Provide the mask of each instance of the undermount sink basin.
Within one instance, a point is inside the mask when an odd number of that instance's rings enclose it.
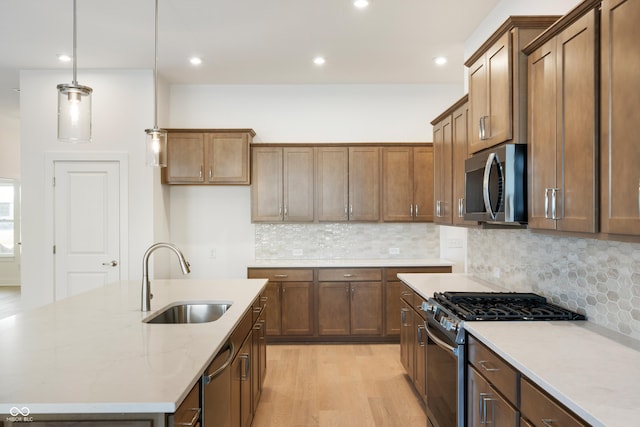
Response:
[[[175,324],[198,323],[206,323],[216,321],[230,308],[232,304],[227,302],[221,303],[195,302],[193,303],[181,303],[170,306],[152,317],[144,320],[145,323],[160,324]]]

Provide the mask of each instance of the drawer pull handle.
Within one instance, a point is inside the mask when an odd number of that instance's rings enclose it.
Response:
[[[238,357],[242,360],[244,360],[243,369],[241,367],[241,375],[240,380],[243,381],[248,381],[250,378],[250,358],[249,354],[242,354]]]
[[[288,274],[274,274],[274,277],[277,278],[287,278],[288,276]]]
[[[498,368],[494,368],[488,367],[488,361],[484,360],[482,360],[478,362],[479,364],[485,371],[490,372],[495,372],[501,370]]]
[[[553,426],[555,420],[551,419],[541,419],[541,421],[544,426],[551,427]]]
[[[262,308],[260,307],[255,307],[253,310],[254,313],[260,313],[262,310]]]
[[[354,277],[356,275],[352,274],[350,274],[346,273],[348,274],[343,274],[343,277],[348,278]]]
[[[174,425],[179,426],[195,426],[198,420],[199,420],[201,409],[199,408],[190,408],[187,410],[192,411],[194,411],[194,414],[190,422],[187,423],[183,422],[177,423]]]

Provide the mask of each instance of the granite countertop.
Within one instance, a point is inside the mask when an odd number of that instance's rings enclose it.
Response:
[[[392,259],[299,259],[265,260],[256,260],[247,267],[252,268],[310,268],[333,267],[427,267],[454,266],[453,262],[443,259],[434,258],[430,259]]]
[[[265,279],[225,279],[221,280],[154,280],[151,285],[153,296],[150,312],[142,313],[140,309],[141,281],[122,281],[0,320],[0,414],[9,414],[12,407],[27,407],[32,414],[129,413],[173,413],[225,343],[245,312],[267,283]],[[215,322],[199,324],[149,324],[141,322],[167,306],[178,301],[224,301],[233,303],[226,313]]]
[[[465,322],[465,329],[559,401],[595,427],[625,427],[636,424],[640,417],[640,343],[586,321],[531,322]],[[464,291],[471,290],[497,291],[502,290],[488,285],[471,276],[459,274],[399,274],[400,279],[422,296],[429,297],[436,291]]]

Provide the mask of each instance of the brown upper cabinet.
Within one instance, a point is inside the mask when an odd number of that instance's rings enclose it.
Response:
[[[251,188],[252,222],[312,222],[314,218],[314,151],[312,147],[252,147],[252,168],[253,184]]]
[[[528,146],[529,228],[592,233],[597,232],[597,166],[598,136],[597,132],[598,60],[597,52],[599,13],[596,8],[601,1],[589,1],[582,4],[551,27],[524,50],[528,57],[528,97],[529,103]]]
[[[433,126],[434,156],[434,222],[449,225],[477,225],[476,221],[464,221],[465,173],[465,161],[468,156],[469,122],[469,113],[468,96],[466,95],[431,122]]]
[[[391,222],[424,222],[433,220],[433,170],[434,164],[432,147],[416,147],[399,146],[395,147],[382,147],[383,220]]]
[[[250,163],[249,148],[255,132],[250,129],[169,129],[167,139],[167,167],[162,169],[162,182],[169,184],[208,184],[231,185],[250,185]]]
[[[521,49],[557,20],[559,16],[511,16],[465,63],[469,70],[470,134],[468,149],[471,154],[507,141],[526,143],[526,113],[527,66],[526,58]]]
[[[380,214],[380,148],[372,146],[336,146],[316,147],[316,193],[317,221],[322,222],[363,221],[378,222]]]
[[[640,236],[640,148],[636,127],[640,118],[640,98],[638,91],[634,88],[640,74],[640,51],[638,42],[640,38],[640,2],[629,0],[604,0],[601,7],[602,19],[601,42],[602,73],[601,84],[601,229],[603,233]]]

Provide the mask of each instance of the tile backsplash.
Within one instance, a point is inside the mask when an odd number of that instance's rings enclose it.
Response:
[[[302,259],[387,259],[391,258],[412,259],[439,258],[440,245],[439,240],[439,227],[431,223],[400,224],[329,223],[325,224],[255,224],[255,260]]]
[[[526,230],[485,230],[469,229],[468,234],[468,272],[480,278],[514,291],[532,291],[543,295],[560,305],[585,314],[589,321],[640,340],[640,244],[627,243],[589,239],[559,237],[539,234]]]

